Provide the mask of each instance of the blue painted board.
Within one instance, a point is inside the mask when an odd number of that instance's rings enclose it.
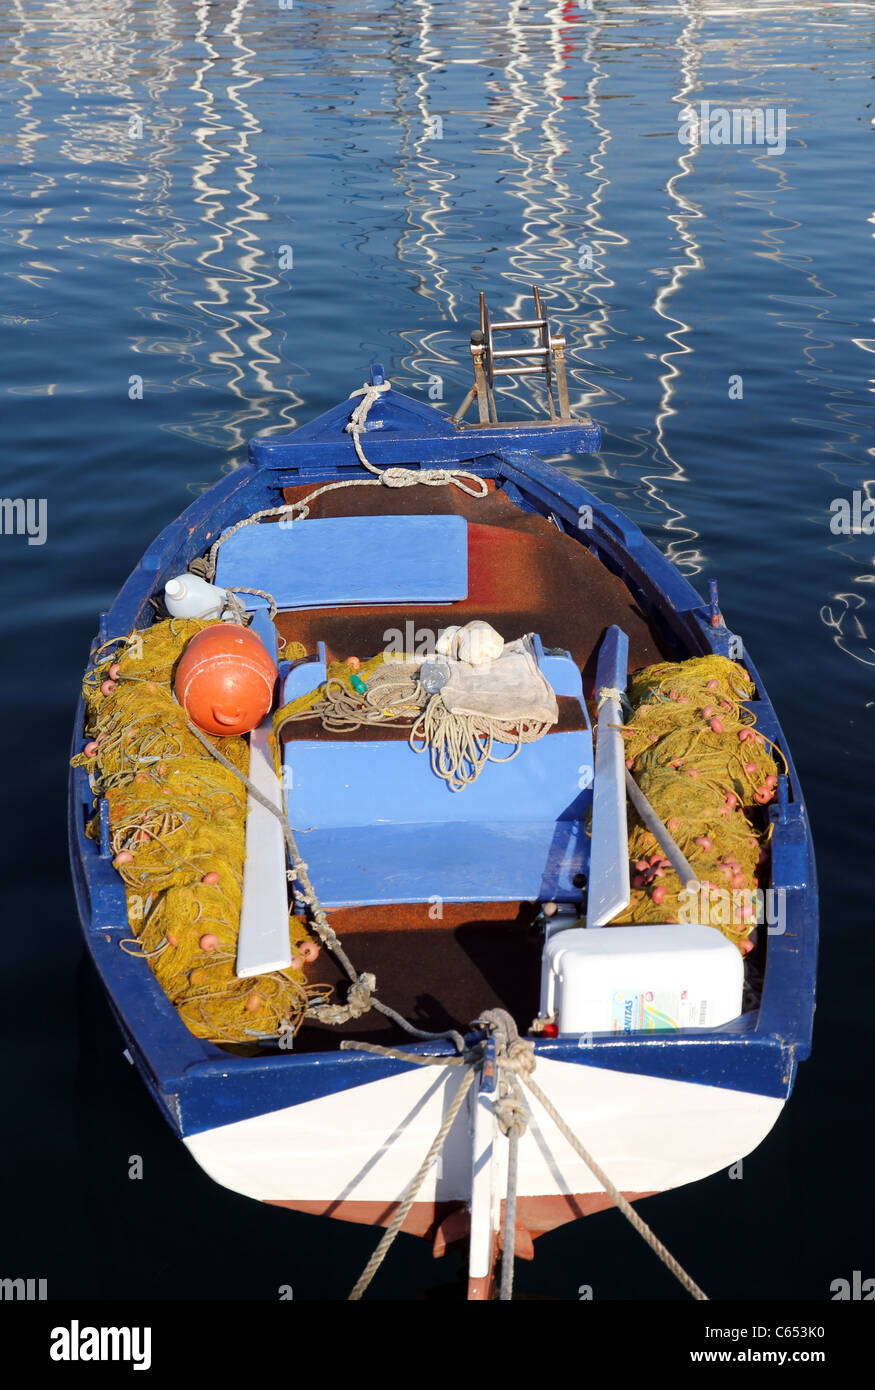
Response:
[[[382,903],[422,903],[438,897],[447,902],[581,900],[581,889],[573,883],[574,874],[587,869],[588,839],[580,821],[502,821],[492,822],[413,823],[324,829],[297,836],[322,905],[327,908]]]
[[[464,517],[450,515],[342,517],[296,521],[289,525],[270,524],[246,526],[229,537],[219,550],[215,583],[222,587],[245,586],[269,591],[280,608],[307,608],[365,604],[448,603],[468,597],[467,523]],[[261,601],[242,594],[241,600],[254,609]]]
[[[536,658],[539,668],[556,695],[577,698],[585,710],[581,672],[568,651],[557,649],[545,650],[539,634],[533,634],[533,644]]]
[[[325,644],[319,641],[316,656],[308,656],[292,664],[282,686],[281,704],[285,705],[315,690],[327,680],[327,655]]]
[[[283,753],[288,811],[295,826],[328,828],[408,823],[439,824],[444,822],[527,821],[568,819],[588,813],[592,780],[592,745],[589,731],[552,733],[535,743],[525,744],[506,764],[488,763],[475,782],[456,793],[431,770],[428,752],[414,753],[406,740],[342,741],[293,739],[286,743]],[[495,754],[502,757],[512,754],[513,745],[495,743]]]

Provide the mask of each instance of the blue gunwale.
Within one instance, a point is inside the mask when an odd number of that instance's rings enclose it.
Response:
[[[118,940],[128,932],[123,885],[97,843],[84,837],[92,800],[85,771],[71,771],[68,813],[73,886],[86,941],[131,1055],[168,1120],[181,1135],[189,1135],[395,1075],[410,1068],[404,1063],[355,1052],[279,1053],[243,1059],[192,1037],[145,964],[119,950]],[[373,464],[461,465],[505,488],[518,506],[554,517],[617,574],[677,647],[678,656],[728,652],[731,635],[725,627],[711,627],[709,605],[629,518],[533,453],[595,452],[600,432],[592,422],[554,427],[457,428],[437,410],[391,390],[382,396],[368,421],[366,452]],[[773,887],[786,889],[786,933],[769,937],[761,1008],[717,1029],[629,1037],[595,1035],[590,1046],[580,1047],[576,1039],[537,1040],[537,1055],[577,1065],[596,1066],[779,1097],[789,1095],[798,1062],[808,1055],[813,1019],[818,923],[817,890],[812,839],[798,778],[777,719],[754,664],[743,656],[760,698],[754,704],[760,724],[787,757],[790,795],[783,812],[773,807]],[[344,428],[352,406],[344,402],[287,436],[256,437],[246,466],[223,477],[155,538],[104,616],[93,646],[151,622],[150,597],[208,547],[222,529],[256,510],[281,503],[284,486],[365,475]],[[84,709],[79,700],[71,751],[81,750]],[[578,525],[583,506],[592,509],[585,532]],[[435,1044],[418,1044],[413,1050],[435,1051]]]

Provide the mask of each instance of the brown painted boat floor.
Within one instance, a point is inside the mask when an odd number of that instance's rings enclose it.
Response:
[[[490,622],[508,641],[536,631],[545,646],[567,649],[591,686],[600,642],[608,626],[617,623],[629,636],[629,668],[632,672],[669,656],[623,583],[607,570],[585,547],[543,517],[521,511],[501,491],[491,490],[485,498],[471,498],[457,487],[420,487],[397,489],[385,487],[342,489],[324,494],[311,503],[312,518],[340,515],[462,514],[469,522],[469,591],[466,600],[443,605],[410,605],[397,609],[385,605],[281,612],[276,625],[284,639],[301,641],[313,652],[319,639],[326,643],[329,659],[365,658],[385,649],[391,630],[428,633],[480,617]],[[313,491],[312,484],[285,489],[285,501],[296,501]]]
[[[428,916],[438,909],[430,904],[334,910],[329,918],[355,968],[376,974],[377,996],[418,1028],[434,1033],[453,1028],[464,1032],[485,1008],[507,1008],[522,1029],[527,1030],[539,1007],[541,940],[534,923],[539,907],[530,903],[492,903],[484,904],[443,904],[441,919]],[[342,1037],[395,1046],[407,1037],[396,1025],[374,1010],[340,1030],[316,1023],[304,1025],[295,1039],[295,1051],[325,1051],[342,1030]],[[338,999],[346,998],[341,970],[326,952],[306,972],[311,983],[339,984]]]
[[[313,653],[319,640],[325,641],[329,660],[356,655],[364,659],[386,648],[392,628],[404,635],[404,648],[415,647],[442,628],[481,617],[492,623],[508,641],[536,631],[545,646],[568,650],[583,674],[585,694],[591,694],[598,649],[606,629],[615,622],[628,634],[630,672],[671,657],[626,588],[585,547],[542,516],[524,512],[493,486],[485,498],[473,499],[456,487],[422,487],[396,489],[382,487],[343,489],[324,494],[310,505],[313,518],[341,515],[460,514],[469,521],[469,591],[466,600],[446,605],[370,606],[281,612],[276,627],[284,639],[300,641]],[[423,1030],[465,1029],[485,1008],[506,1007],[524,1030],[538,1013],[541,941],[533,925],[539,906],[531,903],[443,904],[443,916],[435,921],[430,904],[334,910],[329,917],[356,969],[376,974],[378,997]],[[308,1023],[296,1038],[296,1051],[332,1049],[341,1035],[396,1046],[407,1036],[374,1010],[341,1030]],[[324,951],[307,972],[309,981],[341,986],[334,998],[346,999],[344,980],[335,962]],[[581,714],[560,700],[561,727],[576,727]],[[285,736],[318,738],[317,725],[308,720]],[[315,489],[309,484],[285,489],[285,500],[296,501]]]

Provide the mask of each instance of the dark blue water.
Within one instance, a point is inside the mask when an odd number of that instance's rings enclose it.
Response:
[[[788,735],[808,799],[822,880],[823,946],[815,1051],[777,1128],[733,1181],[724,1175],[645,1204],[645,1216],[714,1298],[828,1298],[831,1280],[872,1269],[872,1229],[855,1205],[867,1184],[871,1032],[875,536],[832,533],[830,503],[873,491],[871,263],[873,120],[871,5],[687,1],[649,5],[398,0],[388,4],[181,0],[15,0],[0,17],[5,62],[0,113],[3,382],[2,496],[46,502],[44,543],[29,545],[9,521],[0,539],[8,813],[4,829],[3,1112],[7,1127],[1,1274],[47,1277],[50,1296],[273,1299],[284,1284],[300,1299],[344,1297],[375,1242],[372,1232],[264,1208],[214,1186],[177,1145],[131,1069],[83,955],[66,875],[63,804],[70,725],[78,680],[96,621],[154,534],[199,492],[243,460],[252,433],[303,422],[358,387],[376,357],[400,389],[456,407],[468,383],[467,338],[481,287],[495,309],[521,314],[535,280],[569,343],[573,404],[590,409],[605,428],[602,454],[562,464],[631,514],[698,585],[717,575],[725,614],[755,655]],[[587,1283],[597,1298],[675,1298],[675,1285],[614,1212],[545,1237],[534,1265],[517,1269],[521,1292],[569,1300]],[[679,142],[679,111],[701,102],[784,113],[786,149],[754,143]],[[455,1290],[461,1264],[405,1237],[392,1253],[372,1296],[403,1299]],[[130,1155],[143,1157],[143,1179],[128,1178]],[[524,391],[502,405],[521,414]]]

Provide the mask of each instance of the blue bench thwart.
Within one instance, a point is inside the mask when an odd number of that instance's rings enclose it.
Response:
[[[279,608],[314,608],[367,604],[449,603],[468,597],[467,521],[460,516],[459,515],[343,517],[248,525],[228,538],[219,549],[215,582],[221,587],[243,586],[271,592]],[[265,601],[250,595],[240,595],[249,609],[263,606]]]
[[[525,745],[507,764],[488,763],[475,783],[455,793],[431,769],[428,752],[416,754],[404,740],[366,741],[295,738],[284,749],[286,808],[319,898],[326,907],[427,901],[436,896],[448,901],[580,900],[581,890],[573,878],[588,866],[589,842],[582,825],[592,799],[592,739],[588,721],[585,730],[550,734],[535,743]],[[545,659],[556,684],[579,696],[581,676],[568,656]],[[301,694],[308,667],[315,687],[320,677],[320,664],[312,661],[293,668],[283,698]],[[497,755],[509,756],[513,745],[496,744]]]

